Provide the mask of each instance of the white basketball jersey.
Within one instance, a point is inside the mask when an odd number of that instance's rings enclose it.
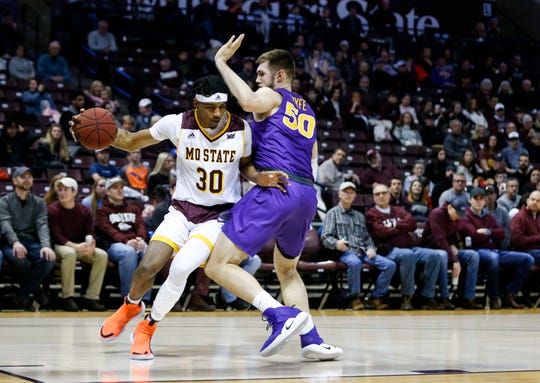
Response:
[[[227,127],[219,134],[210,138],[194,117],[194,111],[190,110],[177,115],[167,115],[155,123],[150,129],[152,137],[159,140],[169,139],[177,148],[176,175],[177,179],[175,192],[172,198],[181,201],[186,201],[196,205],[209,206],[235,202],[241,198],[241,183],[239,175],[239,165],[241,158],[251,155],[251,130],[249,124],[242,119],[227,112],[228,121]]]

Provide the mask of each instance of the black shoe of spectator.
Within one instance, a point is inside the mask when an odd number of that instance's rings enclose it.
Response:
[[[14,295],[16,296],[13,296],[12,300],[18,310],[19,309],[26,311],[34,311],[32,304],[32,302],[29,297],[23,297],[18,295]]]
[[[216,294],[215,293],[214,299],[214,303],[217,309],[221,309],[226,310],[227,308],[227,304],[223,299],[221,292],[221,290],[220,288]]]
[[[455,307],[450,301],[448,298],[443,298],[442,303],[444,310],[454,310],[455,308]]]
[[[216,310],[216,306],[212,304],[207,303],[202,296],[196,295],[192,295],[188,306],[188,310],[195,311],[214,311]]]
[[[85,298],[83,301],[83,308],[88,310],[89,311],[101,312],[106,310],[106,307],[97,300],[87,299]]]
[[[63,299],[62,308],[63,311],[74,312],[79,311],[79,308],[73,298],[70,297],[68,298]]]
[[[438,303],[435,299],[426,297],[422,297],[421,304],[422,309],[427,310],[442,310],[446,309],[444,305],[445,304]]]
[[[38,288],[34,293],[34,299],[40,306],[45,306],[49,303],[49,299],[48,295],[42,288]]]
[[[248,310],[251,308],[251,304],[239,298],[238,298],[233,301],[227,304],[227,306],[231,307],[233,310],[244,311]]]

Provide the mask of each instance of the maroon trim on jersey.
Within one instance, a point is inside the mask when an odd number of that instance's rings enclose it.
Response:
[[[245,130],[244,121],[238,116],[231,114],[227,111],[227,126],[221,133],[217,135],[212,137],[208,136],[204,128],[199,124],[198,120],[195,115],[195,110],[190,110],[183,113],[182,124],[181,129],[190,130],[200,130],[207,139],[212,142],[218,139],[223,136],[223,135]]]
[[[232,208],[234,204],[232,203],[223,204],[211,206],[204,206],[193,204],[189,202],[185,201],[181,201],[174,199],[171,204],[171,206],[182,213],[187,219],[189,221],[196,224],[206,222],[213,219],[217,219],[219,214]]]

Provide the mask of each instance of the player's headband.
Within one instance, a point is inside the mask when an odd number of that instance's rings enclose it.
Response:
[[[209,96],[205,96],[200,94],[195,94],[195,99],[200,102],[207,103],[220,103],[227,102],[229,96],[225,93],[219,93],[219,92],[213,94]]]

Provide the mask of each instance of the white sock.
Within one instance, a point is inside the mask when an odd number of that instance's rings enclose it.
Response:
[[[135,300],[131,299],[129,296],[129,295],[128,293],[127,300],[128,302],[132,304],[138,305],[141,301],[141,299]]]
[[[276,300],[267,292],[263,290],[255,296],[252,302],[251,301],[252,305],[262,312],[269,308],[273,308],[282,307],[283,305],[281,304]]]
[[[304,327],[300,333],[300,335],[304,335],[306,334],[314,328],[314,323],[311,315],[309,315],[309,318]]]

